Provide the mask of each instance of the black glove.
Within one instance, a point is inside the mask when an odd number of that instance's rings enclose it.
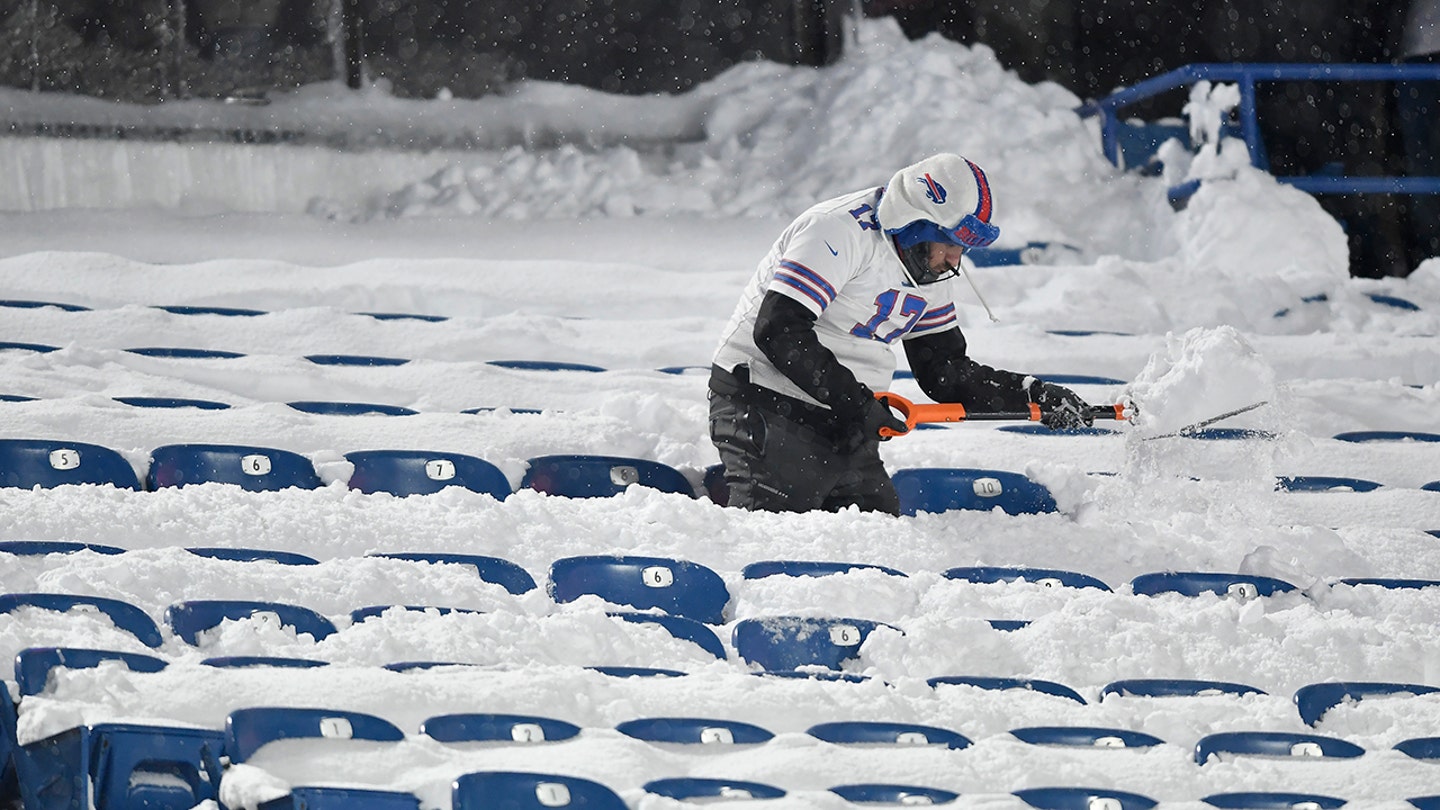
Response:
[[[1035,379],[1030,385],[1028,390],[1031,401],[1039,405],[1042,414],[1041,423],[1052,430],[1077,428],[1094,424],[1090,405],[1069,388]]]
[[[858,417],[850,420],[842,426],[836,442],[837,449],[842,453],[849,454],[856,452],[868,441],[884,441],[891,437],[878,434],[881,427],[889,428],[899,434],[909,433],[909,429],[905,422],[896,417],[890,407],[879,399],[871,397],[865,403]]]

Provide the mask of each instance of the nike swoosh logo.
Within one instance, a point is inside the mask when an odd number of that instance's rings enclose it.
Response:
[[[825,242],[827,248],[829,249],[833,256],[838,256],[838,251],[830,245],[827,239]]]

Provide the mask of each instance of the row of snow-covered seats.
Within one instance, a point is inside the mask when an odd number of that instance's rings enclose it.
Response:
[[[262,747],[279,740],[305,740],[330,748],[346,745],[343,740],[401,744],[408,736],[398,726],[376,715],[337,708],[255,706],[231,711],[223,731],[129,723],[107,723],[74,728],[9,751],[28,810],[86,806],[83,796],[93,778],[97,809],[133,806],[181,808],[219,799],[218,788],[225,767],[254,762]],[[545,773],[483,772],[459,777],[454,784],[454,808],[627,807],[615,790],[594,781]],[[585,730],[572,723],[545,716],[481,713],[435,715],[421,722],[417,734],[443,744],[477,743],[531,745],[572,741]],[[1368,752],[1339,737],[1302,732],[1244,731],[1207,734],[1193,744],[1193,760],[1202,767],[1214,759],[1254,756],[1305,759],[1353,759]],[[636,717],[613,728],[628,738],[661,745],[705,747],[711,755],[724,748],[764,745],[776,735],[757,724],[707,717]],[[821,743],[964,752],[972,741],[955,730],[927,725],[873,721],[831,721],[811,726],[803,733]],[[1169,744],[1158,737],[1134,730],[1073,726],[1011,728],[1007,735],[1027,744],[1098,749],[1146,749]],[[333,788],[333,796],[302,785],[294,787],[289,796],[261,805],[269,810],[330,807],[415,810],[417,799],[408,793]],[[782,787],[743,780],[679,777],[638,785],[648,793],[682,799],[725,798],[775,798],[786,794]],[[1116,801],[1098,807],[1152,807],[1155,801],[1126,791],[1075,787],[1014,792],[1034,807],[1096,807],[1097,797]],[[854,801],[908,804],[953,802],[957,793],[914,785],[862,788],[863,783],[833,790]],[[1287,803],[1232,804],[1239,796],[1228,794],[1201,799],[1220,807],[1340,806],[1342,798],[1293,794]],[[1440,760],[1440,737],[1404,740],[1393,748],[1416,760]],[[1336,703],[1384,693],[1352,684],[1318,684],[1305,690],[1323,690]],[[3,698],[3,720],[13,729],[14,707]],[[178,777],[163,781],[146,779],[156,772]],[[545,760],[552,768],[559,757],[552,754]],[[328,774],[312,775],[320,783]]]
[[[732,595],[722,575],[708,566],[688,560],[642,555],[584,555],[561,558],[550,565],[545,590],[557,603],[568,603],[592,595],[610,604],[644,611],[655,610],[669,617],[712,625],[726,624],[732,614]],[[1299,587],[1280,578],[1258,574],[1190,571],[1165,571],[1140,574],[1127,583],[1131,593],[1138,596],[1209,596],[1242,600],[1286,594],[1304,595]],[[963,566],[941,572],[946,579],[984,585],[1011,582],[1034,583],[1047,588],[1091,588],[1111,593],[1112,587],[1094,576],[1068,570],[1019,566]],[[423,563],[471,566],[481,581],[500,586],[514,596],[538,588],[535,578],[522,567],[504,558],[474,554],[418,552],[378,552],[370,556]],[[744,582],[776,577],[818,577],[864,570],[904,578],[908,575],[893,567],[869,563],[797,560],[765,560],[746,565],[739,574]],[[201,556],[240,562],[268,562],[289,565],[316,565],[319,560],[294,552],[232,547],[193,547],[186,550]],[[2,541],[0,553],[31,556],[89,551],[109,555],[125,553],[122,548],[101,544],[58,541]],[[1390,577],[1346,577],[1326,583],[1326,587],[1343,586],[1414,590],[1440,587],[1440,580]],[[364,616],[351,613],[352,622],[375,614],[375,608],[364,608]],[[317,615],[310,623],[318,628],[329,622]],[[7,611],[14,607],[0,595],[0,609]],[[1002,629],[1018,629],[1017,623],[1004,621]]]
[[[143,481],[120,452],[99,445],[53,440],[0,439],[0,486],[45,488],[67,484],[106,484],[133,489],[154,489],[208,482],[234,484],[255,492],[295,487],[312,490],[324,485],[311,461],[300,454],[275,448],[239,445],[189,444],[164,445],[150,451]],[[705,468],[699,487],[677,469],[653,460],[599,455],[569,454],[530,458],[519,487],[566,497],[606,497],[636,485],[694,497],[702,493],[721,506],[729,502],[720,464]],[[893,476],[904,514],[965,509],[988,511],[997,507],[1010,514],[1053,512],[1058,506],[1047,488],[1016,472],[968,468],[921,468],[897,470]],[[347,485],[363,492],[383,492],[403,496],[434,493],[453,485],[505,499],[512,491],[511,482],[498,467],[478,457],[457,453],[415,450],[354,451],[344,456],[354,467]],[[1371,491],[1382,486],[1377,482],[1350,477],[1294,476],[1277,478],[1277,488],[1289,491]],[[1439,480],[1422,485],[1424,489],[1440,491]]]

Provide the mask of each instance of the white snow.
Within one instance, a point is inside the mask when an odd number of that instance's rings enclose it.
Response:
[[[1346,430],[1440,431],[1440,260],[1399,281],[1347,278],[1344,234],[1311,198],[1243,165],[1232,142],[1206,159],[1228,161],[1177,214],[1165,201],[1166,180],[1120,173],[1101,158],[1096,130],[1061,87],[1022,84],[987,51],[933,38],[908,44],[891,22],[861,24],[861,49],[823,71],[748,63],[683,96],[637,100],[538,84],[486,101],[401,102],[379,94],[312,88],[254,111],[112,108],[5,91],[5,104],[38,117],[272,116],[256,124],[384,132],[419,140],[453,138],[479,147],[436,151],[1,139],[0,298],[83,304],[89,312],[0,307],[0,340],[58,346],[57,352],[0,351],[0,393],[37,398],[0,404],[0,436],[90,442],[118,450],[142,473],[151,448],[179,442],[244,443],[304,453],[328,483],[321,490],[255,494],[215,483],[146,493],[91,487],[0,491],[0,540],[73,540],[123,546],[124,555],[0,556],[3,592],[70,591],[127,600],[161,622],[167,605],[193,598],[269,599],[314,608],[341,628],[323,641],[252,620],[225,625],[196,649],[171,635],[154,651],[97,617],[26,610],[0,616],[0,652],[54,644],[157,654],[171,663],[162,673],[57,669],[44,692],[19,703],[22,743],[80,724],[128,718],[221,728],[230,710],[257,705],[319,706],[376,713],[407,732],[403,743],[284,742],[226,774],[221,799],[238,810],[306,784],[353,784],[413,791],[427,810],[447,810],[451,781],[472,770],[526,770],[580,775],[610,785],[636,810],[674,807],[640,787],[655,778],[690,775],[756,780],[791,791],[769,807],[843,807],[830,785],[886,781],[957,790],[963,807],[1020,807],[1011,790],[1055,784],[1118,788],[1184,808],[1217,791],[1298,789],[1381,808],[1440,791],[1440,767],[1392,750],[1403,739],[1440,735],[1440,697],[1374,698],[1333,709],[1314,730],[1301,723],[1291,697],[1301,685],[1335,679],[1440,684],[1440,591],[1334,585],[1340,577],[1440,578],[1440,523],[1440,443],[1336,441]],[[976,467],[1023,472],[1055,492],[1057,514],[754,514],[641,488],[610,499],[572,500],[521,490],[503,501],[458,489],[408,499],[349,491],[347,451],[394,448],[454,451],[489,459],[518,484],[530,457],[573,452],[643,457],[675,466],[696,482],[717,457],[708,439],[704,372],[660,373],[667,366],[705,366],[743,284],[789,217],[820,197],[882,182],[897,168],[938,150],[959,151],[988,170],[1004,247],[1053,242],[1052,263],[973,271],[1000,323],[969,299],[958,302],[971,353],[983,362],[1028,373],[1101,375],[1126,384],[1076,386],[1094,404],[1134,398],[1142,421],[1101,436],[1029,436],[980,422],[918,432],[883,445],[889,468]],[[846,669],[870,680],[842,683],[755,677],[732,650],[723,662],[657,628],[611,620],[597,598],[555,605],[542,584],[560,557],[614,552],[690,559],[720,572],[733,597],[723,642],[739,619],[787,615],[856,617],[884,622]],[[533,713],[582,725],[578,739],[541,745],[445,745],[418,734],[426,717],[465,711]],[[1232,730],[1317,731],[1362,745],[1363,758],[1310,763],[1245,756],[1197,766],[1191,749],[1203,735]],[[703,751],[647,745],[613,730],[626,719],[680,715],[750,721],[778,735],[766,744]],[[1255,599],[1132,595],[1130,579],[1164,569],[1279,576],[1302,591]],[[833,746],[804,734],[812,724],[841,719],[904,721],[953,729],[975,742],[965,749]],[[1167,744],[1145,750],[1078,750],[1026,745],[1006,732],[1040,724],[1144,730]],[[543,587],[517,596],[478,580],[470,569],[365,556],[402,550],[498,555],[526,568]],[[1099,696],[1106,683],[1133,677],[1203,678],[1248,683],[1266,695],[1161,699]],[[951,581],[942,572],[964,565],[1026,565],[1083,571],[1114,591]],[[766,558],[874,562],[909,573],[742,580],[742,567]],[[1018,676],[1062,682],[1088,701],[925,683],[940,675]],[[1220,441],[1151,437],[1262,399],[1270,404],[1217,425],[1252,428],[1274,438]],[[223,562],[186,553],[187,546],[261,547],[310,554],[318,566]],[[287,407],[298,399],[370,402],[414,408],[416,416],[317,416]],[[1277,475],[1353,476],[1385,484],[1373,492],[1276,492]],[[208,668],[202,658],[248,653],[330,660],[314,670]],[[478,608],[480,614],[391,612],[352,627],[350,610],[384,603]],[[229,410],[137,408],[115,398],[165,395],[226,402]],[[486,364],[512,358],[598,364],[603,373],[521,371]],[[303,357],[331,353],[408,358],[398,367],[323,367]],[[124,351],[155,346],[230,350],[243,358],[175,360]],[[681,678],[613,678],[583,668],[600,664],[685,670]],[[155,307],[182,304],[263,309],[256,317],[172,314]],[[477,664],[400,673],[380,667],[409,659]],[[367,311],[447,316],[444,322],[374,319]],[[1030,619],[1029,627],[1000,633],[988,619]],[[894,391],[922,401],[913,380],[896,379]]]

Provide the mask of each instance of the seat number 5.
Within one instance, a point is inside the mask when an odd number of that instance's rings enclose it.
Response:
[[[927,304],[926,300],[907,293],[901,300],[899,290],[890,289],[879,294],[875,299],[876,313],[868,322],[856,325],[849,331],[853,335],[863,338],[873,338],[888,344],[898,337],[909,332],[923,315]],[[889,319],[899,303],[900,316],[906,319],[904,325],[883,335],[877,335],[876,330]]]

